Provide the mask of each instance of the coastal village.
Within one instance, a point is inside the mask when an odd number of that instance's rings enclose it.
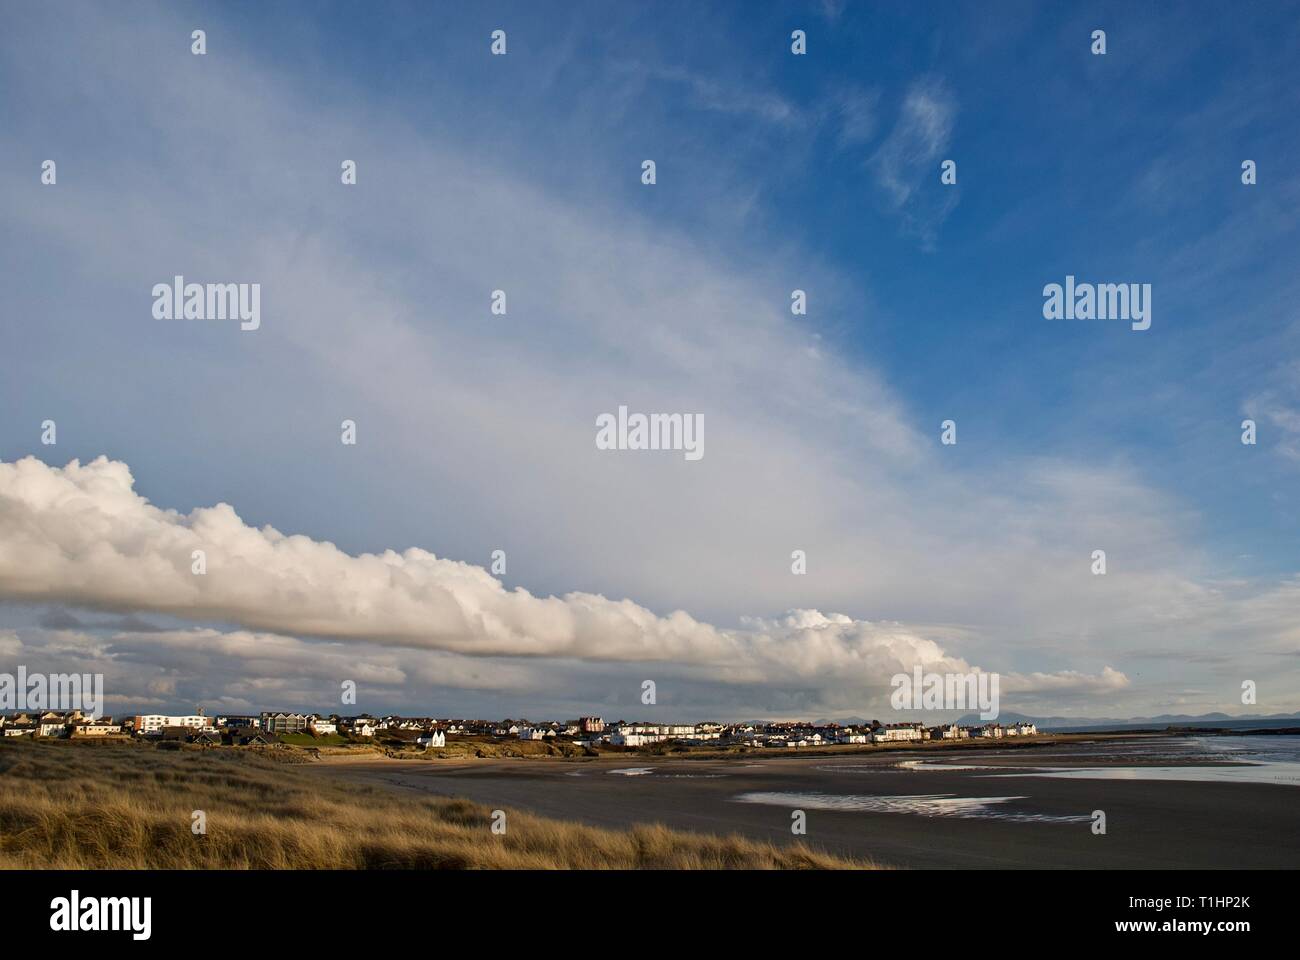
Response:
[[[669,724],[605,720],[595,715],[564,722],[532,722],[525,719],[496,721],[394,716],[347,716],[273,712],[245,715],[138,715],[119,719],[85,716],[80,711],[0,714],[0,733],[5,737],[61,738],[66,739],[123,738],[217,746],[255,746],[282,743],[297,745],[396,742],[427,750],[444,747],[455,738],[564,742],[591,749],[637,750],[663,744],[697,747],[701,746],[800,749],[842,745],[1036,736],[1036,725],[1025,722],[964,726],[953,723],[928,726],[918,722],[843,724],[831,722],[797,722]]]

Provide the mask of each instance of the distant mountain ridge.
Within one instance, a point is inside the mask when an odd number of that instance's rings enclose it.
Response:
[[[1256,721],[1296,720],[1300,725],[1300,717],[1293,713],[1231,715],[1219,712],[1196,715],[1178,714],[1165,714],[1147,717],[1119,718],[1087,717],[1033,716],[1005,710],[999,714],[998,723],[1033,722],[1041,729],[1050,729],[1068,727],[1135,726],[1205,725],[1228,722],[1234,723]],[[961,717],[957,722],[964,725],[977,725],[983,723],[977,714],[968,714]]]

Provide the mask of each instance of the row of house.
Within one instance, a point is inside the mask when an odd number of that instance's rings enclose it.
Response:
[[[797,723],[735,724],[706,723],[691,725],[663,724],[617,721],[607,724],[597,718],[584,718],[597,724],[536,724],[507,722],[492,729],[491,733],[498,736],[516,736],[525,740],[542,740],[558,737],[573,737],[577,742],[592,745],[606,744],[634,748],[667,741],[692,745],[719,743],[779,747],[807,747],[837,744],[860,744],[949,739],[992,738],[1035,735],[1038,731],[1034,724],[1024,722],[1007,725],[994,723],[971,727],[948,724],[928,727],[918,722],[883,724],[876,721],[856,726],[827,723],[818,725]],[[586,735],[584,730],[600,730],[596,736]]]
[[[92,737],[121,736],[123,732],[122,724],[114,722],[112,717],[94,718],[74,709],[68,712],[48,711],[37,713],[18,713],[11,716],[0,715],[0,732],[6,737],[32,736],[37,737]]]
[[[731,735],[723,735],[730,742],[752,746],[781,747],[811,747],[838,744],[858,744],[981,738],[995,738],[1036,735],[1038,731],[1034,723],[1020,722],[1008,725],[992,723],[981,726],[960,726],[956,724],[944,724],[928,727],[918,722],[905,722],[886,724],[874,721],[858,726],[842,726],[835,724],[818,726],[791,724],[745,725]]]
[[[190,739],[201,734],[223,734],[233,730],[277,736],[286,733],[310,731],[318,735],[334,733],[337,727],[333,721],[313,715],[275,714],[211,717],[200,712],[192,715],[135,715],[116,722],[110,717],[92,718],[76,710],[63,712],[50,710],[40,714],[18,713],[11,716],[0,715],[0,732],[5,736],[72,737],[132,736],[159,739],[170,730],[169,739],[178,739],[182,730]],[[365,735],[373,736],[376,728],[363,722],[356,728]]]
[[[595,715],[564,722],[496,721],[402,717],[347,716],[276,712],[208,717],[202,710],[190,715],[138,715],[116,722],[107,717],[96,719],[75,711],[63,713],[53,711],[0,716],[0,731],[4,736],[77,737],[131,736],[154,739],[242,745],[278,742],[282,736],[308,734],[318,738],[338,734],[354,738],[373,738],[384,734],[428,749],[445,747],[449,736],[512,738],[531,741],[563,739],[582,745],[636,748],[669,742],[688,745],[735,744],[758,747],[797,748],[831,745],[1028,736],[1038,734],[1035,724],[1024,722],[967,726],[950,723],[927,727],[918,722],[882,724],[877,721],[855,725],[787,722],[736,724],[709,723],[675,724],[623,721],[607,722]]]

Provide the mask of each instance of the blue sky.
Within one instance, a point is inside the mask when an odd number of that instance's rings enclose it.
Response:
[[[1300,372],[1296,354],[1297,232],[1297,4],[1092,6],[1087,11],[1049,4],[392,4],[374,5],[142,5],[126,25],[85,6],[64,19],[31,7],[6,10],[0,65],[8,313],[0,461],[33,455],[53,468],[102,456],[128,464],[139,496],[184,513],[226,501],[251,528],[267,524],[355,554],[413,547],[479,566],[499,546],[511,556],[505,589],[629,599],[662,617],[679,609],[730,634],[753,671],[734,678],[713,651],[695,664],[664,638],[642,637],[617,656],[565,640],[538,657],[527,643],[465,650],[435,630],[330,635],[264,611],[107,597],[72,579],[5,591],[16,646],[30,661],[52,645],[86,643],[103,661],[142,662],[158,674],[157,699],[324,709],[329,677],[302,676],[268,688],[253,652],[267,630],[301,663],[321,644],[395,672],[373,688],[376,709],[435,701],[463,712],[562,711],[595,701],[633,713],[646,669],[680,673],[664,686],[682,713],[869,712],[893,663],[956,661],[1019,676],[1016,709],[1096,715],[1232,709],[1240,679],[1274,678],[1256,713],[1300,708],[1295,665]],[[699,464],[595,457],[590,418],[622,404],[704,412],[710,452]],[[263,283],[263,330],[151,321],[146,292],[172,276]],[[1065,278],[1153,284],[1154,321],[1144,333],[1115,321],[1044,321],[1041,288]],[[40,626],[51,609],[108,610],[172,629],[166,650],[117,623],[78,631]],[[515,689],[419,681],[429,650],[455,659],[448,673],[517,669]],[[222,660],[187,661],[202,629],[248,641]],[[846,616],[849,627],[780,620],[792,608]],[[510,291],[509,318],[487,316],[487,290]],[[1104,585],[1088,573],[1088,555],[1100,546],[1111,563]],[[337,444],[343,416],[362,425],[356,450]],[[791,289],[809,291],[809,316],[789,316]],[[789,575],[792,548],[809,550],[809,576]],[[340,159],[358,160],[358,185],[338,184]],[[58,159],[58,186],[40,186],[39,163]],[[939,422],[957,420],[959,444],[939,446]],[[1239,443],[1244,416],[1259,421],[1259,445]],[[486,52],[494,28],[508,31],[507,56]],[[41,446],[39,423],[58,420],[58,446]],[[189,54],[194,27],[208,31],[208,55]],[[807,31],[808,55],[790,55],[791,30]],[[944,159],[958,162],[957,186],[938,181]],[[1093,29],[1107,31],[1107,55],[1089,53]],[[1244,159],[1257,162],[1259,184],[1241,185]],[[645,158],[659,165],[653,188],[638,179]]]
[[[472,10],[415,3],[378,18],[349,4],[324,5],[309,19],[292,6],[239,8],[229,27],[259,55],[282,61],[325,102],[362,97],[414,123],[453,128],[482,151],[529,169],[531,179],[579,204],[593,189],[704,238],[723,230],[757,246],[798,246],[861,290],[815,320],[847,352],[875,365],[923,417],[938,421],[960,410],[974,440],[965,456],[992,459],[1057,451],[1130,461],[1203,514],[1207,535],[1271,573],[1294,570],[1297,511],[1276,508],[1292,464],[1258,456],[1246,471],[1222,454],[1238,441],[1241,406],[1278,372],[1279,351],[1295,347],[1288,309],[1296,293],[1297,189],[1285,174],[1297,146],[1295,56],[1300,37],[1295,4],[1260,4],[1236,17],[1209,17],[1205,5],[1173,4],[1160,11],[1112,3],[1064,16],[1039,4],[936,4],[929,10],[873,4],[738,5],[488,4]],[[901,214],[871,186],[871,157],[896,122],[901,98],[928,76],[954,114],[943,157],[960,163],[955,201],[942,195],[934,169],[915,169],[917,197]],[[1148,338],[1133,338],[1123,328],[1055,327],[1040,322],[1041,285],[1066,274],[1158,282],[1162,322]],[[665,187],[651,196],[619,168],[591,162],[593,153],[661,156]],[[473,40],[508,22],[513,51],[503,62],[483,58]],[[1268,190],[1239,190],[1242,158],[1256,160]],[[1099,27],[1115,37],[1103,59],[1077,40]],[[788,56],[788,34],[799,27],[812,33],[810,57]],[[774,298],[796,281],[773,277]]]

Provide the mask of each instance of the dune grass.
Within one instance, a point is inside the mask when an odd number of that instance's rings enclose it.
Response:
[[[798,844],[778,846],[737,836],[700,835],[648,824],[619,832],[508,811],[504,836],[491,833],[492,810],[463,800],[403,794],[378,787],[331,784],[295,765],[276,762],[269,753],[234,749],[162,750],[134,743],[0,742],[0,868],[101,869],[835,869],[872,867],[869,863],[838,858]],[[193,832],[193,811],[205,812],[206,834]]]

